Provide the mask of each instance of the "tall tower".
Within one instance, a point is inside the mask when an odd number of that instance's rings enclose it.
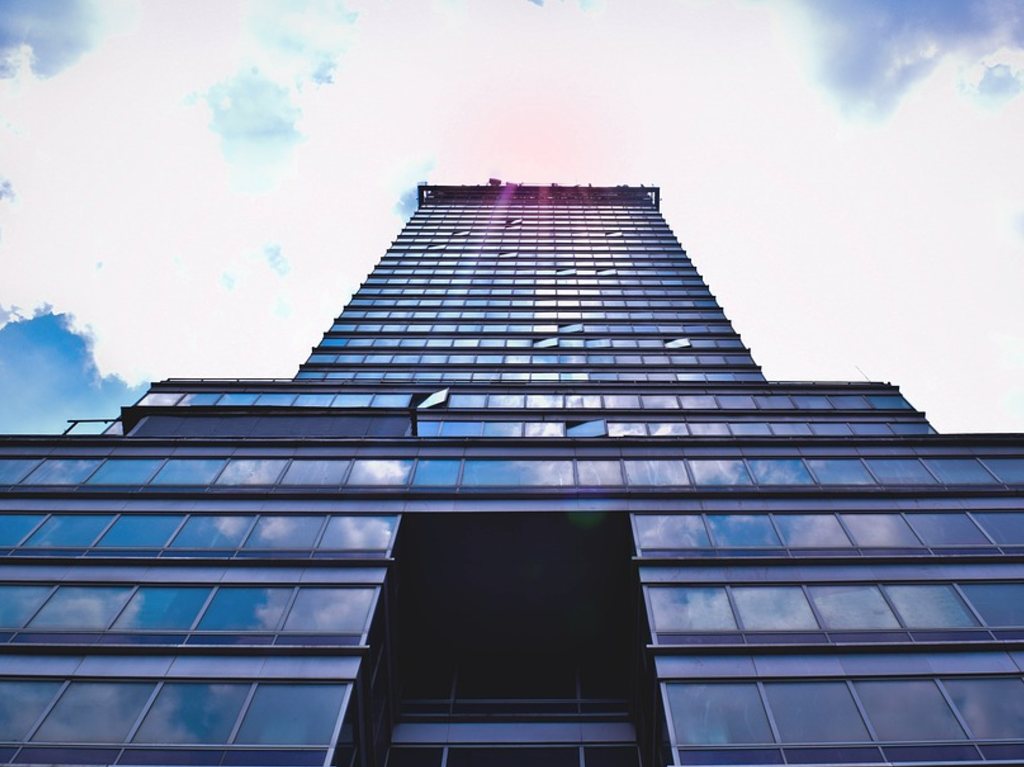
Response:
[[[767,382],[662,217],[658,188],[530,186],[493,182],[485,186],[421,186],[417,211],[292,380],[169,380],[157,384],[101,436],[0,437],[0,764],[325,765],[372,767],[644,767],[680,765],[1013,763],[1024,759],[1024,442],[1020,435],[941,435],[888,383]]]

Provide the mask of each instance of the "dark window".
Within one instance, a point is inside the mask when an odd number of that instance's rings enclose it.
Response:
[[[846,684],[840,681],[765,683],[765,694],[783,742],[792,743],[818,743],[870,741],[869,735]]]

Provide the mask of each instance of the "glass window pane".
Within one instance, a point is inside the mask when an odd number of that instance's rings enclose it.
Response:
[[[9,484],[15,484],[21,480],[29,471],[33,467],[38,463],[38,459],[0,459],[0,484],[4,485]]]
[[[797,459],[774,459],[770,460],[750,460],[749,465],[758,484],[767,485],[804,485],[813,483],[812,478],[801,460]]]
[[[353,462],[352,470],[347,483],[349,485],[403,485],[407,483],[413,464],[412,460],[394,460],[358,459]]]
[[[608,461],[578,460],[577,465],[580,487],[597,486],[620,485],[623,483],[621,466],[619,461]]]
[[[699,515],[635,515],[639,546],[643,548],[664,548],[669,549],[708,548],[710,544],[702,519]]]
[[[38,548],[45,547],[83,547],[91,545],[98,535],[113,519],[112,515],[53,515],[26,541],[25,546]]]
[[[241,708],[250,688],[249,684],[223,684],[176,682],[169,682],[164,684],[132,740],[136,743],[170,744],[191,743],[227,743]]]
[[[336,486],[341,484],[350,462],[346,460],[292,460],[280,483],[284,485],[309,485],[318,486],[329,485]]]
[[[680,460],[624,460],[624,464],[629,485],[644,486],[681,486],[688,485],[689,481],[684,462]]]
[[[114,628],[124,629],[157,630],[187,630],[192,626],[199,611],[205,603],[210,591],[210,587],[154,586],[141,586],[115,622]]]
[[[969,518],[964,513],[911,513],[906,515],[906,519],[914,530],[926,545],[935,545],[985,544],[989,542]]]
[[[880,739],[884,741],[903,741],[964,739],[965,735],[934,682],[929,680],[872,680],[854,682],[855,689],[874,728]]]
[[[867,459],[867,464],[878,479],[883,484],[935,484],[936,480],[923,466],[918,459]]]
[[[338,720],[345,690],[344,685],[292,684],[260,684],[246,713],[235,742],[239,744],[293,744],[326,745],[330,743]],[[281,716],[282,711],[288,711],[290,716]]]
[[[846,484],[855,485],[875,484],[875,480],[870,475],[860,461],[855,459],[824,459],[814,460],[808,459],[806,463],[817,479],[821,484],[836,485]]]
[[[109,459],[88,479],[87,484],[132,485],[138,485],[145,484],[150,479],[162,462],[162,459]]]
[[[851,543],[834,516],[830,514],[777,514],[774,518],[786,545],[792,547],[850,547]]]
[[[253,531],[244,544],[244,548],[251,549],[312,549],[324,521],[322,516],[300,516],[296,515],[280,516],[265,516],[260,517]]]
[[[871,585],[827,586],[812,586],[808,589],[811,598],[826,627],[830,629],[880,629],[899,628],[899,623],[876,586]]]
[[[773,739],[766,715],[756,685],[748,683],[678,684],[670,683],[666,685],[671,712],[677,739],[680,744],[706,745],[744,743],[772,743]]]
[[[464,469],[463,484],[469,486],[573,486],[573,467],[571,461],[557,460],[550,461],[510,460],[499,461],[493,460],[466,460]]]
[[[1019,740],[1024,732],[1024,682],[1017,678],[997,678],[993,679],[958,679],[944,680],[944,685],[954,704],[968,724],[976,738],[999,738]]]
[[[172,543],[171,548],[237,548],[253,522],[253,516],[214,516],[200,515],[190,517]]]
[[[986,458],[984,461],[988,468],[993,471],[1000,480],[1007,484],[1024,484],[1024,458]]]
[[[122,515],[109,529],[96,545],[102,547],[161,547],[165,545],[184,517],[175,515]]]
[[[154,687],[153,683],[125,682],[72,682],[65,691],[32,738],[32,741],[84,743],[122,743],[140,714]]]
[[[971,605],[975,608],[987,625],[994,626],[1024,626],[1024,583],[963,583],[961,587]]]
[[[228,462],[227,466],[217,479],[215,484],[222,485],[273,485],[280,475],[287,461],[283,460],[255,459],[233,459]]]
[[[813,630],[819,627],[801,589],[797,587],[737,587],[732,590],[735,603],[745,630]]]
[[[221,459],[169,459],[150,484],[161,485],[207,485],[211,483],[225,462]]]
[[[0,741],[12,742],[23,741],[32,727],[52,700],[62,685],[59,681],[0,681]]]
[[[292,588],[222,587],[215,595],[198,626],[199,630],[272,630],[277,627],[284,609],[292,592]]]
[[[775,547],[782,546],[767,515],[747,515],[729,514],[727,515],[708,515],[707,520],[716,545],[722,547],[739,547],[764,546]]]
[[[699,485],[751,485],[751,479],[742,461],[736,460],[689,460],[688,463],[693,474],[695,483]]]
[[[337,516],[330,519],[323,537],[319,545],[320,549],[383,550],[390,545],[397,518],[385,516]]]
[[[871,741],[870,737],[846,684],[841,681],[765,683],[765,694],[783,743],[822,743]]]
[[[890,585],[885,587],[887,594],[908,627],[918,628],[968,627],[978,625],[950,585]]]
[[[987,533],[999,544],[1024,544],[1024,512],[976,512],[972,515],[984,528]]]
[[[375,590],[371,588],[301,588],[285,623],[284,631],[312,631],[361,633],[365,626]]]
[[[15,546],[37,525],[44,515],[40,514],[9,514],[0,516],[0,546]]]
[[[0,585],[0,628],[21,628],[36,611],[51,591],[50,586]]]
[[[461,464],[461,460],[439,460],[421,459],[417,464],[413,484],[420,486],[432,486],[455,487],[458,482],[458,475]]]
[[[648,590],[655,628],[657,632],[721,631],[736,630],[736,625],[725,589],[716,587],[650,587]]]
[[[30,623],[31,628],[62,628],[103,629],[107,627],[126,603],[132,591],[132,587],[92,585],[94,586],[61,586]]]
[[[957,459],[943,458],[936,459],[925,459],[924,462],[932,472],[936,474],[941,482],[948,484],[995,484],[996,480],[978,461],[972,458]]]
[[[904,520],[897,514],[841,514],[842,521],[850,531],[858,545],[868,547],[920,547],[920,543]]]
[[[100,465],[100,460],[92,459],[47,459],[24,480],[22,484],[47,485],[72,485],[82,483]]]

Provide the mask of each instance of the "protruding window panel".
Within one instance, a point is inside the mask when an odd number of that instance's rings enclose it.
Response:
[[[666,685],[669,704],[677,740],[682,745],[707,745],[772,743],[774,739],[756,684],[750,683],[724,683],[671,683]]]
[[[691,341],[687,338],[680,338],[667,341],[664,344],[665,348],[674,349],[683,348],[687,348],[691,346]]]
[[[417,407],[419,409],[427,409],[446,405],[448,400],[450,390],[445,388],[429,395],[421,401]]]
[[[548,348],[557,347],[559,343],[559,339],[555,337],[537,340],[533,345],[534,348]]]
[[[572,438],[577,438],[600,437],[608,436],[608,429],[607,424],[603,419],[583,422],[570,422],[566,424],[566,436]]]

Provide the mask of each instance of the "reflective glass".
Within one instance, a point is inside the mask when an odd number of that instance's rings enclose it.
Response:
[[[798,485],[813,484],[812,478],[801,460],[797,459],[775,459],[771,460],[750,460],[749,465],[757,483],[764,485]]]
[[[867,459],[867,464],[878,479],[883,484],[935,484],[936,480],[923,466],[918,459]]]
[[[851,485],[874,484],[874,480],[867,471],[861,461],[854,459],[822,459],[816,460],[808,459],[806,462],[810,469],[821,484],[847,484]]]
[[[948,484],[995,484],[996,480],[978,461],[972,458],[956,459],[939,458],[935,459],[925,459],[924,462],[932,472],[936,474],[941,482]]]
[[[680,460],[624,460],[624,464],[629,485],[644,486],[679,486],[688,485],[689,481],[684,462]]]
[[[245,534],[249,529],[253,520],[253,516],[212,516],[201,515],[190,517],[172,543],[171,548],[236,548],[240,545]]]
[[[82,547],[89,546],[114,517],[108,515],[53,515],[26,541],[25,546],[37,548],[48,547]]]
[[[989,535],[999,544],[1024,544],[1024,512],[976,512],[972,515],[982,526]]]
[[[190,628],[210,593],[210,587],[160,586],[142,586],[137,591],[114,623],[114,628],[148,630],[153,629],[186,630]]]
[[[853,536],[858,545],[868,547],[920,547],[920,543],[904,520],[897,514],[841,514],[842,521]]]
[[[693,474],[695,483],[699,485],[751,485],[751,479],[742,461],[736,460],[688,460],[689,466]]]
[[[911,513],[906,515],[906,519],[914,530],[926,545],[939,546],[943,545],[978,544],[990,543],[964,513]]]
[[[221,393],[193,393],[189,394],[185,394],[179,402],[179,406],[205,406],[212,405],[221,397]]]
[[[750,547],[765,546],[776,547],[781,545],[777,536],[767,515],[750,515],[722,514],[720,515],[708,515],[707,520],[714,540],[717,546],[724,547]]]
[[[397,517],[379,516],[338,516],[330,518],[319,547],[325,549],[383,550],[389,546],[397,521]]]
[[[47,459],[27,477],[21,482],[25,484],[46,485],[72,485],[82,483],[100,465],[100,460],[90,459]]]
[[[241,708],[250,688],[249,684],[222,684],[179,682],[166,682],[161,689],[132,740],[136,743],[227,743]]]
[[[122,515],[109,529],[96,545],[102,547],[163,547],[182,521],[183,517],[175,515]]]
[[[122,743],[140,714],[154,687],[153,683],[121,682],[82,682],[71,682],[31,740],[45,742]]]
[[[965,734],[933,681],[927,680],[872,680],[854,682],[855,688],[870,721],[880,739],[884,741],[906,741],[964,739]]]
[[[107,627],[126,603],[132,591],[132,587],[122,586],[61,586],[36,615],[29,625],[33,628],[62,628],[103,629]]]
[[[378,394],[373,397],[372,408],[406,408],[410,406],[411,398],[411,394]]]
[[[61,683],[56,681],[0,681],[0,741],[13,742],[22,741],[61,687]]]
[[[608,461],[578,460],[577,465],[580,487],[597,486],[620,485],[623,483],[621,467],[619,461]]]
[[[350,462],[346,460],[293,460],[281,480],[280,485],[340,485]]]
[[[353,467],[347,482],[348,485],[403,485],[407,483],[414,462],[407,460],[358,459],[353,462]]]
[[[169,459],[150,484],[161,485],[207,485],[211,483],[225,463],[223,459]]]
[[[939,628],[976,626],[976,622],[950,585],[890,585],[885,587],[885,591],[907,626],[914,628]]]
[[[945,679],[943,683],[954,705],[967,722],[975,737],[981,738],[1021,740],[1024,730],[1024,683],[1018,678],[997,678],[979,679]]]
[[[705,548],[711,546],[700,515],[635,515],[639,546],[643,548],[663,548],[670,549]]]
[[[345,690],[344,685],[292,684],[261,684],[257,689],[240,727],[234,743],[245,744],[295,744],[326,745],[330,743],[338,720]],[[282,711],[290,712],[288,716],[281,716]]]
[[[162,459],[109,459],[89,478],[87,484],[132,485],[141,485],[146,483],[162,463]]]
[[[44,515],[40,514],[6,514],[0,516],[0,546],[15,546],[37,525]]]
[[[736,630],[736,623],[724,588],[714,587],[650,587],[648,591],[656,632],[725,631]]]
[[[338,394],[333,401],[332,406],[338,408],[352,408],[369,407],[373,395],[366,393],[352,394]]]
[[[222,485],[270,485],[274,484],[284,468],[287,461],[283,460],[257,459],[233,459],[228,462],[227,466],[217,479],[215,484]]]
[[[813,630],[819,628],[802,590],[798,587],[736,587],[731,590],[744,630]]]
[[[0,628],[21,628],[36,611],[50,593],[51,588],[47,586],[10,585],[0,585]]]
[[[253,404],[256,400],[258,395],[253,393],[246,393],[237,392],[233,393],[225,393],[217,403],[218,406],[244,406]]]
[[[756,685],[748,683],[682,684],[668,683],[666,688],[677,740],[680,744],[706,745],[746,743],[772,743],[774,739]]]
[[[823,585],[808,587],[809,594],[827,629],[880,629],[899,628],[899,623],[876,586],[870,585]]]
[[[38,463],[38,459],[0,459],[0,484],[16,484],[27,474],[30,469]]]
[[[1024,583],[963,583],[961,587],[969,602],[981,616],[988,626],[1024,626]]]
[[[1002,481],[1007,484],[1024,484],[1024,458],[985,458],[984,461],[988,468]]]
[[[465,460],[463,484],[467,486],[573,486],[573,466],[571,461],[557,460],[550,461],[478,460]]]
[[[777,514],[774,518],[786,545],[792,547],[850,547],[851,543],[834,516],[830,514]]]
[[[321,631],[328,632],[361,633],[365,626],[375,590],[371,588],[301,588],[285,623],[284,631]]]
[[[458,478],[461,461],[457,460],[440,460],[420,459],[417,464],[413,482],[413,485],[424,486],[434,486],[455,487],[458,482]]]
[[[254,529],[244,544],[244,548],[255,549],[312,549],[323,524],[323,517],[290,515],[286,516],[264,516],[260,517]]]
[[[765,683],[765,695],[779,731],[781,741],[785,743],[823,743],[871,741],[870,737],[846,683],[839,681]]]
[[[224,587],[218,590],[198,625],[199,630],[272,630],[277,627],[284,609],[292,593],[292,588]]]

